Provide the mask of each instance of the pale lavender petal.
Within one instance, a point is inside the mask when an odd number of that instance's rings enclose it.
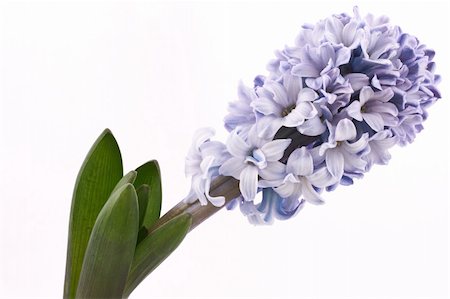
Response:
[[[245,163],[249,163],[254,165],[261,169],[265,168],[267,165],[267,161],[265,156],[261,149],[255,149],[252,151],[252,155],[247,156],[245,159]]]
[[[344,164],[344,169],[346,172],[355,173],[363,173],[365,169],[367,163],[362,157],[355,155],[343,150],[341,152],[344,158],[345,163]]]
[[[293,198],[285,199],[278,196],[278,198],[275,202],[275,206],[274,217],[279,220],[285,220],[289,219],[294,216],[301,210],[304,205],[305,201],[303,200],[299,201],[298,198]]]
[[[395,116],[399,115],[398,114],[398,110],[396,106],[392,103],[388,102],[386,103],[374,102],[376,103],[372,105],[368,104],[366,108],[366,111],[378,113],[385,113]]]
[[[273,100],[277,103],[283,107],[287,107],[289,106],[289,102],[286,90],[283,85],[280,84],[274,81],[269,81],[265,82],[264,87],[268,89],[273,95]]]
[[[305,147],[301,147],[301,148],[294,150],[290,155],[287,162],[286,167],[286,172],[291,173],[296,175],[305,176],[313,174],[313,159],[311,155]]]
[[[390,100],[394,95],[394,93],[392,89],[391,88],[387,88],[374,94],[373,97],[374,100],[377,100],[382,102],[386,102]]]
[[[316,147],[315,147],[309,150],[308,150],[311,155],[311,156],[313,160],[313,165],[319,165],[323,163],[325,159],[325,157],[322,153],[322,155],[318,152],[320,152],[320,146]]]
[[[185,174],[187,177],[198,173],[199,169],[199,166],[201,162],[202,161],[200,155],[199,157],[194,159],[192,156],[190,156],[186,158],[185,163]]]
[[[342,43],[346,46],[350,48],[352,48],[356,35],[356,32],[358,27],[358,23],[355,21],[351,21],[345,25],[342,31]]]
[[[298,131],[303,134],[309,136],[317,136],[325,132],[326,128],[326,127],[321,120],[319,116],[316,116],[304,122],[304,123],[297,127]]]
[[[237,179],[239,179],[240,175],[242,171],[246,166],[245,161],[244,163],[244,158],[232,157],[226,161],[221,165],[219,169],[219,173],[224,176],[231,176]]]
[[[202,206],[203,205],[207,205],[207,200],[205,195],[205,191],[204,186],[205,188],[204,180],[199,176],[194,176],[192,179],[192,188],[198,199]]]
[[[344,47],[338,50],[337,49],[336,56],[335,67],[348,63],[350,59],[351,55],[351,50],[348,48]]]
[[[331,185],[335,184],[338,180],[336,178],[332,176],[326,167],[321,167],[312,174],[312,175],[308,176],[308,180],[315,186],[319,188],[324,188]]]
[[[253,89],[248,87],[241,81],[239,82],[238,91],[238,95],[239,99],[243,101],[248,104],[252,102],[256,97],[256,95]]]
[[[293,76],[289,74],[285,74],[283,77],[283,84],[285,87],[287,91],[289,103],[292,104],[290,105],[294,104],[301,89],[302,83],[302,79],[296,76]]]
[[[320,194],[315,191],[311,184],[306,178],[302,178],[301,180],[302,186],[302,190],[303,198],[307,201],[312,204],[318,205],[319,204],[323,204],[324,202]]]
[[[283,125],[283,119],[278,117],[270,116],[267,116],[260,118],[256,124],[256,129],[258,137],[263,138],[269,139],[273,139],[273,138],[277,132]]]
[[[351,140],[355,138],[357,133],[353,122],[349,119],[346,118],[339,121],[336,127],[335,136],[335,140],[338,141]]]
[[[373,97],[374,93],[374,92],[371,87],[367,86],[366,86],[362,88],[360,92],[359,98],[361,105],[362,106]]]
[[[314,90],[319,90],[322,88],[323,84],[323,78],[326,76],[319,76],[321,77],[313,78],[306,78],[305,82],[308,87]]]
[[[226,144],[227,149],[230,154],[236,157],[244,157],[248,155],[251,148],[250,147],[250,146],[235,132],[230,133],[230,134]]]
[[[325,25],[325,36],[327,39],[335,44],[338,44],[342,42],[341,34],[344,27],[341,21],[335,17],[331,17],[326,20]]]
[[[261,179],[258,181],[258,187],[261,188],[266,188],[279,186],[284,183],[284,178],[280,178],[280,179],[273,180],[269,180]]]
[[[208,176],[208,172],[211,167],[212,166],[215,159],[214,156],[207,156],[201,161],[200,165],[200,169],[203,174],[202,178],[206,179]]]
[[[282,107],[278,104],[272,100],[264,97],[261,97],[251,103],[251,106],[257,111],[264,115],[268,115],[272,114],[277,115],[281,115],[282,109]]]
[[[355,100],[346,108],[345,109],[345,110],[349,116],[356,120],[361,121],[363,120],[361,113],[361,105],[359,101]]]
[[[317,69],[315,65],[309,63],[305,63],[303,62],[292,67],[292,71],[291,69],[292,74],[301,77],[318,77],[320,74],[320,70]]]
[[[341,146],[344,150],[345,151],[353,154],[357,154],[360,153],[366,149],[368,142],[368,133],[364,133],[357,141],[351,143],[349,142],[343,142],[341,145]]]
[[[317,115],[317,111],[314,106],[311,103],[307,102],[301,102],[285,117],[283,121],[283,125],[287,127],[296,127],[304,123],[305,119],[309,119]]]
[[[331,149],[326,152],[326,161],[327,167],[329,171],[332,176],[339,180],[342,176],[344,171],[344,157],[341,152],[337,149]]]
[[[284,152],[291,142],[293,140],[289,139],[278,139],[267,143],[266,144],[262,146],[261,150],[264,154],[267,161],[276,161],[280,160],[283,156]]]
[[[302,187],[300,183],[294,183],[289,180],[274,189],[281,197],[286,198],[293,196],[293,195],[299,197],[301,194],[301,189]]]
[[[226,150],[226,146],[222,143],[218,141],[208,141],[210,142],[203,143],[200,147],[200,149],[202,156],[206,157],[207,156],[214,156],[216,157],[220,155],[223,157],[218,157],[219,159],[222,158],[227,158],[227,155],[225,154]]]
[[[239,183],[239,187],[242,195],[246,201],[250,201],[254,199],[256,195],[258,186],[258,171],[257,167],[249,165],[247,165],[242,171],[239,178],[240,182]]]
[[[367,157],[369,164],[369,166],[374,163],[384,165],[382,164],[387,164],[391,156],[388,151],[388,150],[397,143],[397,136],[393,136],[391,131],[385,130],[380,132],[379,132],[372,136],[369,142],[370,151]]]
[[[378,132],[379,131],[383,130],[384,126],[384,122],[383,119],[379,113],[363,113],[362,115],[365,122],[374,130]]]
[[[205,127],[207,128],[202,128],[197,130],[194,135],[193,138],[193,143],[197,149],[205,142],[215,135],[215,131],[213,128]]]
[[[214,206],[219,207],[223,206],[225,203],[225,197],[223,196],[217,196],[215,197],[210,195],[210,183],[212,183],[208,180],[205,184],[205,194],[207,198]]]
[[[346,75],[345,74],[345,79],[349,80],[349,82],[351,86],[354,91],[357,91],[361,89],[369,84],[369,78],[367,75],[360,73],[351,73]]]
[[[327,150],[332,149],[337,147],[337,142],[335,141],[331,141],[333,142],[326,142],[320,145],[319,148],[318,153],[320,156],[324,156],[327,151]]]
[[[382,90],[382,88],[380,83],[378,79],[376,74],[375,74],[372,79],[371,81],[371,85],[379,90]]]
[[[268,162],[266,168],[262,169],[259,170],[259,174],[263,180],[279,180],[284,178],[286,173],[285,172],[285,164],[282,163],[278,161],[274,161],[276,162]]]
[[[222,207],[225,203],[225,197],[221,196],[214,197],[207,194],[206,195],[207,198],[211,203],[212,204],[217,207]]]
[[[301,102],[295,107],[297,108],[293,109],[301,113],[300,114],[304,115],[305,119],[309,119],[312,118],[318,114],[318,112],[314,105],[312,103],[308,102]]]
[[[304,88],[299,92],[297,100],[297,104],[299,104],[299,102],[311,102],[318,98],[318,95],[313,89],[309,88]]]

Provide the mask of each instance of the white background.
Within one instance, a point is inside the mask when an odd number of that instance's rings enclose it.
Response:
[[[162,168],[164,200],[163,212],[176,204],[187,192],[190,182],[184,178],[184,157],[195,129],[205,126],[216,127],[218,139],[225,141],[226,133],[221,124],[228,102],[236,99],[236,90],[239,79],[250,85],[255,74],[265,74],[265,65],[273,57],[273,51],[293,42],[301,24],[315,22],[334,13],[352,12],[353,1],[315,1],[283,3],[271,2],[192,3],[176,2],[87,2],[3,3],[0,7],[0,269],[0,298],[58,298],[62,296],[70,204],[73,186],[79,168],[90,146],[104,128],[109,127],[120,143],[126,171],[150,159],[157,158]],[[136,289],[131,298],[449,298],[449,77],[449,5],[442,1],[398,2],[360,1],[361,13],[387,14],[406,31],[416,35],[425,43],[436,50],[437,72],[444,76],[440,88],[444,98],[432,107],[424,130],[411,146],[392,150],[393,157],[389,166],[378,166],[354,185],[325,194],[327,204],[319,207],[307,206],[296,218],[267,227],[254,227],[237,211],[222,211],[193,231],[171,257],[167,260]]]

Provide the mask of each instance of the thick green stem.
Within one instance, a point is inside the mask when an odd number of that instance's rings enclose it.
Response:
[[[199,201],[189,204],[181,201],[164,215],[149,229],[149,234],[173,218],[184,213],[189,213],[192,217],[192,224],[189,231],[191,231],[201,223],[224,207],[216,207],[209,203],[203,207]],[[231,177],[226,177],[220,176],[211,183],[210,194],[213,196],[224,196],[226,201],[224,206],[232,200],[240,195],[239,186],[239,181]]]

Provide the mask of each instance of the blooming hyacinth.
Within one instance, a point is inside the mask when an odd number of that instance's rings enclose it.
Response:
[[[355,7],[353,16],[345,14],[334,15],[313,25],[303,25],[294,46],[276,52],[276,58],[268,64],[268,76],[257,76],[252,87],[239,86],[239,100],[230,104],[229,113],[225,118],[225,127],[230,133],[226,144],[210,140],[213,134],[209,129],[198,132],[186,161],[186,173],[192,177],[192,188],[186,202],[200,201],[203,206],[210,202],[217,207],[225,204],[224,197],[212,197],[209,193],[211,182],[219,176],[231,176],[238,180],[241,196],[230,202],[229,206],[239,204],[243,213],[255,224],[271,223],[275,219],[287,219],[297,214],[305,202],[316,204],[323,203],[322,190],[332,191],[339,185],[351,185],[355,178],[360,178],[375,164],[387,164],[390,158],[388,151],[394,144],[405,145],[413,141],[417,133],[423,129],[422,122],[428,117],[427,108],[441,97],[437,87],[441,77],[435,74],[434,51],[421,44],[417,38],[401,31],[400,27],[391,25],[387,17],[361,16]],[[258,192],[262,192],[262,201],[256,199]]]

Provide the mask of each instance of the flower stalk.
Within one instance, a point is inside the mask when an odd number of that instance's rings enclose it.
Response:
[[[149,234],[157,229],[172,219],[183,214],[190,214],[192,217],[192,222],[189,231],[191,231],[204,221],[227,205],[232,200],[240,196],[239,185],[239,181],[231,177],[219,176],[212,183],[210,193],[214,196],[225,196],[225,205],[218,207],[210,204],[208,205],[201,205],[199,201],[196,201],[192,203],[186,203],[185,201],[181,201],[160,218],[152,227],[147,230]]]

